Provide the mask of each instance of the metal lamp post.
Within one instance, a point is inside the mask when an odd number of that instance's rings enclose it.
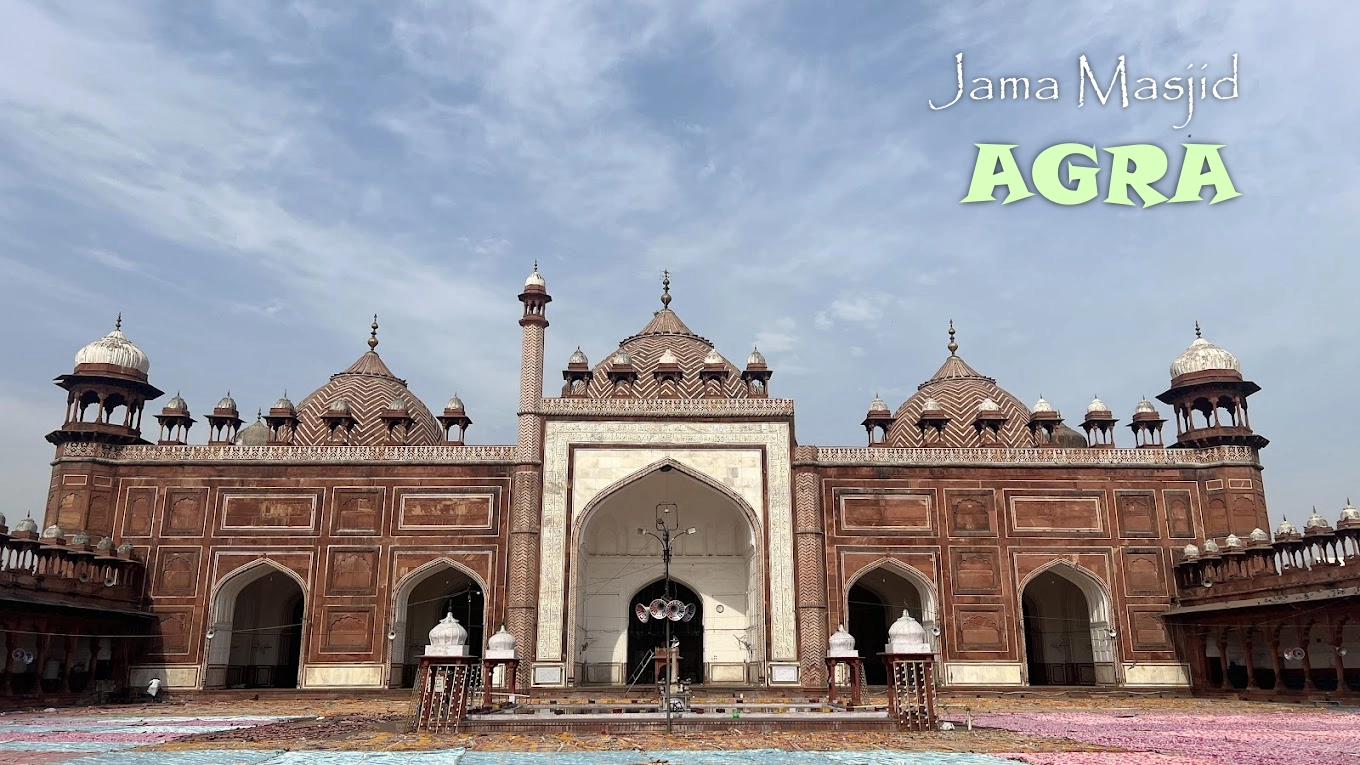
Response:
[[[661,503],[656,506],[655,531],[639,528],[637,533],[654,537],[661,543],[664,573],[664,584],[663,599],[669,602],[671,598],[671,583],[669,569],[672,556],[672,547],[675,537],[695,534],[698,529],[691,527],[679,532],[678,506],[673,503]],[[673,732],[671,697],[671,689],[679,665],[671,644],[671,619],[665,619],[664,632],[664,643],[667,650],[671,651],[667,664],[666,682],[663,688],[663,706],[665,710],[666,728],[668,734]],[[660,469],[667,472],[670,466],[664,466]]]

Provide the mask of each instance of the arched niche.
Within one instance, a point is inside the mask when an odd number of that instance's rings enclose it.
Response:
[[[761,681],[764,658],[764,547],[755,513],[744,501],[712,477],[675,460],[664,459],[602,490],[573,522],[569,576],[571,610],[567,645],[576,684],[625,685],[638,668],[629,665],[628,634],[632,595],[664,575],[660,542],[648,532],[655,533],[657,516],[679,529],[672,543],[671,577],[689,587],[697,596],[703,613],[702,668],[695,681],[710,684],[755,684]],[[679,533],[691,527],[697,529],[694,535]]]
[[[453,615],[468,632],[469,654],[480,657],[488,633],[486,593],[487,589],[483,581],[471,570],[449,559],[441,558],[422,565],[405,575],[398,583],[393,595],[388,685],[392,687],[413,687],[420,659],[430,631],[452,608]]]
[[[1108,685],[1117,683],[1115,636],[1112,626],[1109,595],[1105,587],[1093,573],[1066,560],[1057,560],[1031,572],[1020,585],[1026,677],[1028,685]]]
[[[851,577],[846,588],[843,609],[847,630],[856,640],[856,649],[863,657],[872,657],[885,649],[889,627],[901,617],[904,609],[922,624],[933,653],[939,654],[936,592],[933,583],[917,569],[890,558],[884,558],[867,566]],[[875,659],[864,662],[865,682],[871,685],[886,685],[886,667]]]
[[[231,688],[295,688],[300,686],[306,632],[306,582],[293,571],[272,560],[261,558],[234,571],[216,587],[212,596],[210,634],[204,687]]]

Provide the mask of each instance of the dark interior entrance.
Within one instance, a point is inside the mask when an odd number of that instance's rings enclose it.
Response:
[[[656,598],[675,599],[696,606],[696,614],[690,622],[669,621],[672,638],[679,641],[678,679],[686,682],[703,683],[703,618],[702,601],[691,589],[671,579],[669,595],[666,591],[666,580],[658,580],[635,594],[627,604],[628,631],[627,636],[628,680],[638,677],[640,683],[651,683],[653,678],[650,652],[664,646],[666,622],[650,618],[643,623],[634,614],[634,606],[639,603],[645,606]]]
[[[480,656],[485,632],[484,615],[484,595],[481,589],[471,578],[459,571],[449,568],[430,576],[411,591],[407,608],[407,650],[403,667],[401,687],[413,688],[419,671],[419,662],[430,630],[450,612],[467,632],[467,644],[471,655]]]
[[[862,656],[868,657],[862,662],[864,670],[864,682],[869,685],[887,685],[886,666],[873,655],[888,643],[888,606],[878,594],[860,584],[854,584],[848,594],[848,631],[856,637],[856,647]]]
[[[273,570],[250,583],[237,595],[233,610],[230,656],[226,671],[226,686],[232,688],[296,688],[298,684],[305,600],[301,587],[290,577]]]

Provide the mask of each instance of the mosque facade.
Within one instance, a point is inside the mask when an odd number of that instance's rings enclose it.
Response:
[[[450,612],[466,630],[472,654],[513,642],[526,689],[628,684],[643,675],[664,623],[648,614],[655,600],[681,602],[675,629],[682,677],[713,686],[825,688],[828,640],[843,625],[866,658],[884,649],[889,627],[905,611],[922,624],[945,687],[1081,685],[1145,688],[1188,686],[1195,660],[1163,615],[1176,601],[1186,556],[1270,539],[1259,451],[1268,443],[1251,429],[1247,400],[1259,388],[1242,376],[1236,357],[1199,336],[1172,362],[1166,393],[1137,403],[1125,424],[1097,398],[1074,424],[1042,397],[1031,408],[959,357],[952,324],[942,365],[896,408],[876,397],[866,410],[859,446],[806,446],[794,438],[794,401],[774,396],[774,371],[759,351],[727,357],[672,311],[667,278],[660,311],[593,366],[578,348],[544,396],[549,291],[536,267],[520,292],[522,353],[516,444],[471,444],[469,411],[456,395],[431,412],[378,355],[376,317],[366,353],[296,404],[285,396],[247,425],[229,394],[199,420],[177,394],[157,410],[147,356],[118,329],[80,350],[73,371],[56,380],[68,393],[64,423],[47,437],[57,447],[45,518],[22,521],[7,535],[65,555],[86,549],[135,573],[151,636],[128,660],[134,686],[159,677],[167,688],[383,688],[409,686],[430,629]],[[660,540],[671,534],[668,593]],[[866,680],[881,683],[882,669],[866,660]]]

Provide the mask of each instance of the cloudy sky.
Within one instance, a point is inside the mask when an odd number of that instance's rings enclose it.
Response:
[[[0,288],[7,346],[0,372],[0,513],[40,516],[52,450],[41,437],[60,424],[64,397],[50,382],[123,311],[125,333],[152,357],[152,382],[204,411],[229,389],[250,413],[287,390],[297,401],[360,354],[376,311],[384,360],[433,408],[457,390],[469,405],[474,443],[512,443],[519,350],[516,293],[536,258],[551,290],[548,385],[577,344],[595,361],[643,325],[658,305],[659,271],[671,269],[675,311],[731,358],[758,344],[776,371],[771,391],[797,400],[800,443],[860,445],[865,406],[877,391],[895,407],[943,361],[948,319],[956,320],[962,357],[1028,403],[1043,395],[1076,420],[1096,393],[1125,421],[1138,399],[1166,389],[1169,363],[1192,339],[1196,319],[1264,390],[1252,399],[1252,424],[1273,441],[1263,454],[1272,516],[1301,522],[1315,503],[1333,520],[1347,494],[1360,495],[1355,299],[1360,174],[1352,142],[1360,101],[1347,58],[1360,10],[1355,2],[1265,3],[972,3],[699,1],[570,3],[442,0],[53,3],[0,1]],[[1069,140],[1102,147],[1147,142],[1167,148],[1175,174],[1184,141],[1220,144],[1241,197],[1223,204],[1059,207],[1037,197],[1015,204],[962,205],[978,142],[1017,144],[1022,167],[1042,148]],[[1087,54],[1104,80],[1124,53],[1131,78],[1230,74],[1232,53],[1240,54],[1240,98],[1200,103],[1184,130],[1185,101],[1076,106],[1079,55]],[[965,53],[966,77],[1057,77],[1060,100],[968,102],[932,112],[954,96],[956,53]]]

